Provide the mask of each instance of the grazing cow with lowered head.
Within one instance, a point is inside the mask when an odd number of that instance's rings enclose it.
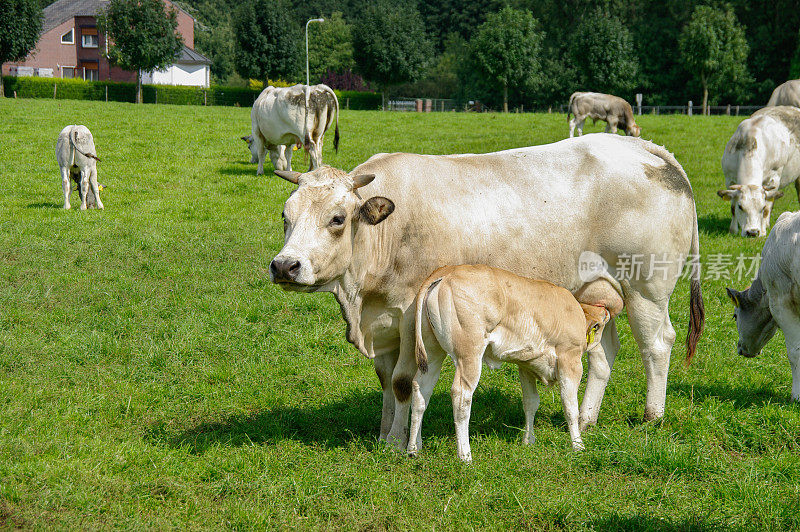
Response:
[[[583,450],[579,426],[578,390],[583,370],[581,355],[600,341],[602,330],[612,315],[605,307],[582,304],[567,290],[545,281],[527,279],[502,270],[482,265],[446,266],[433,273],[420,287],[415,304],[415,326],[416,360],[400,360],[394,373],[396,381],[401,367],[411,366],[413,404],[408,442],[408,454],[415,455],[420,447],[420,425],[446,355],[453,359],[455,371],[451,392],[459,458],[468,462],[472,460],[468,432],[472,400],[484,364],[497,369],[505,362],[515,363],[519,370],[526,424],[523,440],[526,444],[534,443],[533,422],[540,401],[536,381],[548,385],[559,382],[562,405],[574,450]],[[624,305],[621,296],[611,289],[611,296],[616,302],[614,310],[619,313]],[[402,415],[399,406],[396,415]]]
[[[374,363],[383,391],[382,438],[386,438],[395,420],[397,442],[409,421],[395,414],[395,392],[402,403],[411,393],[410,381],[392,379],[398,358],[414,350],[414,300],[423,281],[440,266],[482,263],[530,278],[543,279],[570,290],[583,303],[593,303],[584,290],[601,277],[616,285],[628,310],[629,321],[640,348],[647,379],[646,419],[660,418],[664,412],[670,355],[675,336],[667,306],[688,253],[696,258],[699,248],[696,211],[691,186],[679,163],[663,148],[639,139],[608,135],[592,135],[547,145],[483,154],[444,155],[378,154],[348,173],[326,166],[307,173],[277,171],[278,175],[298,186],[284,205],[284,246],[270,263],[270,279],[287,290],[334,293],[347,323],[347,339]],[[581,426],[595,423],[619,342],[613,319],[607,324],[601,342],[590,351],[587,386],[581,409]],[[689,333],[687,338],[688,358],[693,355],[702,328],[703,310],[698,269],[692,270]],[[598,258],[597,277],[582,274],[580,262],[584,252]],[[616,269],[633,255],[643,262],[634,275]]]
[[[800,80],[789,80],[778,86],[773,92],[766,106],[792,106],[800,108]]]
[[[323,84],[311,86],[297,84],[291,87],[279,88],[269,86],[263,90],[254,103],[251,113],[252,135],[241,138],[247,143],[252,155],[251,162],[258,162],[257,175],[262,175],[265,155],[268,149],[274,169],[291,171],[292,145],[302,145],[309,152],[311,160],[310,170],[315,169],[322,165],[322,153],[324,133],[335,122],[334,149],[338,151],[339,139],[338,117],[339,113],[338,99],[331,88]]]
[[[766,236],[774,201],[783,195],[782,189],[793,182],[800,199],[800,108],[780,106],[763,108],[741,123],[727,144],[721,160],[726,188],[717,192],[720,197],[731,202],[731,224],[729,229],[731,233],[749,237]]]
[[[56,148],[56,158],[60,168],[65,209],[70,209],[71,205],[69,199],[72,188],[71,180],[76,181],[81,201],[81,210],[93,207],[104,209],[103,203],[100,199],[97,178],[96,162],[101,160],[97,157],[92,134],[84,125],[71,125],[65,127],[58,136]]]
[[[746,357],[756,357],[772,337],[778,327],[783,331],[792,374],[792,387],[791,396],[794,401],[800,401],[800,212],[784,212],[778,219],[766,240],[762,252],[762,258],[757,276],[750,287],[740,292],[729,288],[727,292],[734,305],[734,316],[739,336],[737,348],[739,354]]]
[[[567,116],[570,131],[569,136],[573,138],[576,127],[580,137],[582,133],[583,127],[586,117],[591,118],[595,121],[600,120],[607,122],[606,133],[616,133],[618,128],[622,129],[627,135],[639,137],[642,129],[635,123],[633,112],[629,103],[620,97],[606,94],[591,92],[576,92],[571,95],[569,102]],[[570,112],[574,117],[570,119]]]

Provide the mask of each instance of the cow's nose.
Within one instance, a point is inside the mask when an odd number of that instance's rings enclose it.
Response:
[[[300,261],[293,259],[282,259],[276,258],[270,263],[270,268],[274,281],[295,281],[300,271]]]
[[[755,229],[745,230],[745,236],[748,237],[755,237],[759,236],[759,230]]]

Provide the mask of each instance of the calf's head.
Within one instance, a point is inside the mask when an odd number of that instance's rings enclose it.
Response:
[[[375,180],[375,174],[351,175],[332,167],[324,166],[304,174],[298,172],[280,171],[274,172],[285,180],[299,185],[286,201],[283,212],[284,226],[284,247],[270,264],[270,279],[288,290],[313,291],[320,290],[343,275],[352,263],[354,238],[362,225],[375,225],[386,219],[394,210],[393,201],[379,195],[363,201],[357,190]]]
[[[772,337],[775,333],[777,326],[770,312],[767,298],[758,278],[749,289],[742,291],[737,291],[727,287],[727,293],[734,305],[734,316],[739,336],[737,350],[739,354],[748,358],[757,356],[761,351],[763,347]]]
[[[764,187],[759,185],[740,185],[736,184],[725,190],[720,190],[716,193],[723,199],[731,201],[732,221],[731,229],[733,233],[737,227],[742,236],[751,237],[766,236],[772,209],[775,200],[782,197],[783,193],[773,186]]]

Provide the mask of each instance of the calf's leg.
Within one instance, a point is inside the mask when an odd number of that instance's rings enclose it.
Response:
[[[577,347],[570,352],[563,353],[558,357],[557,371],[561,400],[572,444],[574,450],[584,450],[579,427],[578,389],[582,375],[581,348]]]
[[[457,454],[460,459],[466,462],[472,462],[471,450],[469,440],[469,422],[471,413],[472,399],[480,378],[482,366],[482,355],[485,349],[486,345],[482,343],[454,355],[456,366],[455,374],[451,391],[457,447]]]
[[[536,376],[526,368],[520,365],[518,369],[522,391],[523,408],[525,415],[526,425],[523,437],[523,444],[533,444],[535,441],[534,428],[534,419],[540,403],[540,399],[537,388]]]

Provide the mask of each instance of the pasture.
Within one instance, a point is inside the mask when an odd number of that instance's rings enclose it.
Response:
[[[596,426],[584,434],[586,452],[572,453],[556,388],[543,388],[534,447],[520,444],[524,423],[516,367],[485,372],[475,398],[471,425],[473,466],[457,461],[449,392],[453,364],[447,363],[424,421],[422,453],[413,460],[384,449],[378,441],[381,395],[372,365],[344,340],[345,323],[331,294],[287,294],[269,283],[267,267],[283,243],[281,208],[293,185],[271,175],[257,177],[241,136],[249,133],[249,109],[1,99],[0,165],[4,178],[0,228],[0,528],[301,529],[358,529],[707,530],[800,529],[800,407],[790,403],[791,376],[780,332],[757,359],[745,360],[735,354],[736,331],[724,286],[744,287],[750,282],[702,278],[707,325],[692,366],[682,366],[688,311],[688,282],[680,281],[669,309],[679,337],[673,350],[665,419],[643,424],[645,382],[641,359],[623,316],[619,321],[622,345]],[[429,153],[483,152],[555,141],[567,136],[565,115],[418,114],[342,111],[340,153],[334,153],[330,133],[324,150],[324,162],[349,170],[378,151]],[[758,254],[765,240],[729,236],[729,205],[714,194],[722,185],[720,153],[741,117],[637,116],[643,135],[673,151],[691,179],[697,201],[703,263],[720,254]],[[80,212],[75,191],[70,212],[64,212],[53,145],[61,128],[74,122],[90,127],[97,145],[105,211]],[[772,215],[799,207],[793,190],[788,189]],[[294,169],[307,168],[298,152]],[[584,131],[602,131],[601,122]]]

